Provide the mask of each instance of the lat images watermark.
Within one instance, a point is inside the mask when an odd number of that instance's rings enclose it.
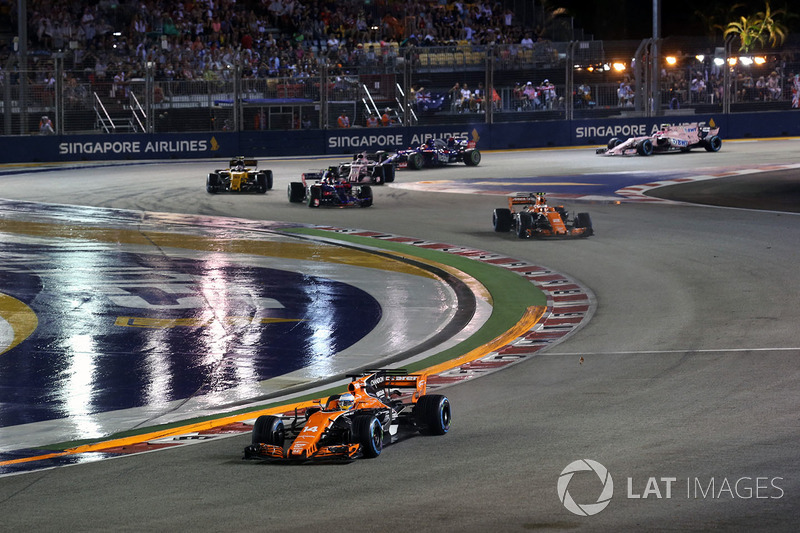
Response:
[[[736,478],[724,476],[701,477],[693,476],[682,478],[675,476],[648,476],[641,478],[627,477],[625,497],[630,500],[681,498],[699,500],[737,499],[742,500],[778,500],[786,495],[782,487],[783,477],[775,476],[741,476]],[[559,475],[557,489],[559,499],[566,509],[579,516],[590,516],[598,514],[609,505],[614,494],[614,486],[612,477],[607,468],[600,463],[590,459],[579,459],[566,466]],[[585,482],[575,498],[569,489],[570,483],[580,479]],[[596,501],[592,501],[593,495],[599,492]]]
[[[604,466],[598,462],[588,459],[582,459],[574,461],[565,467],[561,473],[558,480],[557,487],[559,498],[562,503],[570,512],[582,516],[591,516],[600,512],[608,506],[613,495],[613,479]],[[568,487],[575,474],[584,471],[590,471],[595,473],[602,483],[602,490],[595,503],[586,503],[580,504],[575,501],[569,491]]]

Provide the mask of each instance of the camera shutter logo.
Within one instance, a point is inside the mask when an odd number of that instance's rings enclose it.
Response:
[[[601,464],[595,461],[588,459],[582,459],[573,462],[566,466],[559,476],[557,487],[558,495],[560,500],[567,510],[577,515],[584,516],[591,516],[597,514],[607,507],[613,495],[613,480],[607,469]],[[603,485],[602,492],[595,503],[580,504],[574,501],[568,490],[568,486],[575,473],[583,471],[593,471],[598,477]]]

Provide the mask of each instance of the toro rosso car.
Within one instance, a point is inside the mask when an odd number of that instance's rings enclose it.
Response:
[[[720,150],[722,143],[719,133],[719,128],[706,125],[704,122],[674,126],[667,124],[661,125],[659,130],[650,136],[633,137],[623,141],[617,138],[610,139],[606,148],[598,148],[595,153],[607,155],[639,155],[648,156],[654,153],[681,152],[686,152],[694,148],[701,147],[710,152],[716,152]]]
[[[458,162],[463,162],[468,166],[477,166],[481,160],[481,152],[475,148],[475,142],[451,138],[446,141],[442,139],[431,139],[417,147],[399,151],[387,159],[400,168],[409,168],[415,170],[432,167],[439,167]]]
[[[451,407],[448,399],[444,395],[426,394],[427,375],[423,374],[408,374],[402,370],[374,370],[352,377],[346,392],[329,397],[324,405],[320,403],[308,408],[302,413],[296,410],[292,416],[261,416],[256,419],[252,433],[252,444],[244,448],[244,458],[299,462],[314,461],[354,460],[361,457],[374,458],[380,455],[384,446],[414,434],[443,435],[449,431],[451,420]]]
[[[589,213],[578,213],[572,220],[563,206],[549,206],[546,201],[545,193],[518,193],[508,198],[509,208],[498,208],[493,211],[493,224],[495,232],[507,232],[513,230],[520,239],[535,238],[574,238],[587,237],[593,235],[593,228]]]
[[[306,202],[308,206],[313,208],[323,206],[346,207],[370,207],[373,203],[373,197],[370,185],[352,183],[345,177],[340,177],[335,166],[323,171],[306,173],[301,176],[302,182],[290,182],[288,189],[289,202],[296,203]]]
[[[378,185],[393,182],[395,177],[395,165],[391,162],[387,162],[389,155],[385,152],[379,152],[372,154],[364,153],[354,154],[352,161],[340,163],[337,170],[339,176],[345,178],[352,183],[365,183]]]
[[[209,173],[207,177],[206,188],[208,193],[229,192],[251,192],[266,193],[273,185],[273,175],[271,170],[257,170],[257,160],[238,157],[231,160],[227,169],[219,169]]]

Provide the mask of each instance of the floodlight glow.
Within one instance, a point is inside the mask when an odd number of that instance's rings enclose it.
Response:
[[[758,65],[762,65],[766,62],[766,58],[762,57],[754,57],[754,62]]]
[[[724,59],[718,57],[713,59],[713,61],[716,66],[722,66],[724,63]]]
[[[736,65],[738,61],[736,57],[729,57],[728,59],[728,63],[730,66],[734,66]]]
[[[740,57],[739,60],[743,66],[748,66],[752,65],[753,61],[752,58],[743,56],[744,57]]]
[[[677,58],[673,56],[667,56],[665,59],[667,64],[673,66],[677,64]]]
[[[626,69],[626,65],[623,63],[619,62],[615,62],[614,64],[613,62],[613,69],[618,72],[622,72]]]
[[[705,58],[706,57],[702,54],[700,54],[695,56],[696,58],[699,62],[703,62]]]

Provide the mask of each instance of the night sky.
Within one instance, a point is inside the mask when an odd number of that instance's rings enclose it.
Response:
[[[550,0],[546,5],[561,6],[566,8],[571,16],[575,17],[575,27],[582,28],[588,34],[593,34],[594,39],[611,40],[626,40],[647,38],[653,36],[652,0]],[[737,20],[737,14],[749,14],[764,10],[763,0],[742,2],[743,7],[731,15],[730,8],[735,2],[728,0],[661,0],[661,17],[662,37],[679,36],[705,36],[707,32],[703,17],[713,17],[723,25],[732,20]],[[797,19],[785,18],[784,23],[793,31],[799,31]],[[772,11],[786,5],[786,0],[770,0]]]

